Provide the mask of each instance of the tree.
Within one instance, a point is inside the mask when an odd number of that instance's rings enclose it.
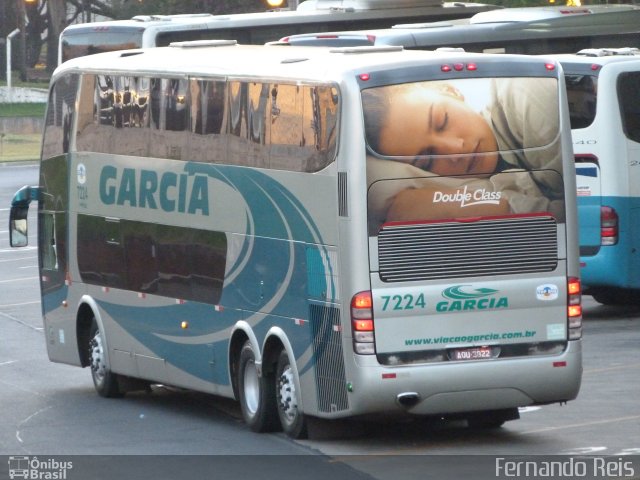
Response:
[[[142,14],[210,13],[215,14],[241,13],[265,10],[264,0],[0,0],[0,17],[4,20],[0,24],[0,46],[4,46],[3,42],[7,35],[16,28],[20,29],[21,33],[17,48],[13,49],[13,63],[20,72],[22,78],[26,79],[28,68],[33,68],[40,60],[44,45],[46,44],[46,70],[51,73],[57,65],[58,38],[63,29],[68,25],[75,22],[86,22],[98,19],[123,19]],[[0,64],[4,65],[6,61],[4,47],[0,51]],[[2,77],[6,73],[2,68]]]

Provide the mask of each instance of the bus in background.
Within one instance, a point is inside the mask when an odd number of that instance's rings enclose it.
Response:
[[[399,25],[387,29],[339,31],[329,32],[325,29],[314,33],[291,35],[282,38],[279,43],[292,45],[327,46],[352,46],[393,45],[402,46],[406,49],[435,49],[443,47],[458,47],[470,52],[530,54],[542,54],[576,52],[582,49],[604,47],[640,47],[640,5],[611,4],[579,7],[536,7],[510,8],[478,13],[467,19],[419,24],[415,23]]]
[[[376,0],[351,0],[337,2],[333,0],[308,0],[301,3],[296,10],[287,10],[240,14],[222,15],[201,14],[136,16],[129,20],[119,20],[69,25],[62,33],[59,40],[59,63],[80,56],[108,51],[162,46],[166,46],[173,42],[209,39],[232,39],[244,44],[263,44],[289,34],[341,29],[386,28],[398,23],[468,18],[476,13],[501,8],[497,6],[476,3],[448,2],[429,0],[408,0],[391,2]]]
[[[562,63],[565,73],[576,163],[580,234],[581,276],[586,292],[602,304],[640,304],[640,52],[636,47],[583,50],[576,54],[559,55],[555,57]]]
[[[564,79],[560,65],[551,60],[524,56],[409,52],[400,48],[334,49],[236,45],[234,41],[199,41],[143,50],[97,54],[65,62],[53,74],[44,132],[39,186],[25,187],[14,196],[10,216],[10,245],[25,246],[29,203],[38,201],[38,242],[44,328],[49,359],[89,368],[98,394],[109,398],[151,384],[171,385],[238,399],[246,423],[257,432],[282,429],[292,437],[304,437],[308,417],[337,419],[367,414],[425,416],[466,419],[471,426],[496,427],[519,416],[518,407],[564,402],[576,398],[581,384],[582,321],[574,171]],[[451,142],[455,132],[463,132],[467,142]]]

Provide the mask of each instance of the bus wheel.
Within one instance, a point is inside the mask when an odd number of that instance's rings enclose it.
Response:
[[[260,376],[255,363],[255,356],[250,342],[246,341],[240,353],[237,374],[240,406],[244,420],[252,431],[261,433],[276,430],[278,425],[277,421],[275,399],[275,387],[272,375],[270,377],[266,372],[266,367]]]
[[[119,387],[118,380],[118,376],[110,371],[106,363],[106,355],[105,353],[107,346],[103,336],[100,331],[95,316],[91,324],[88,346],[92,379],[97,392],[100,396],[113,398],[122,396]]]
[[[300,397],[296,387],[293,370],[286,351],[282,350],[279,357],[276,373],[276,389],[278,413],[283,430],[287,435],[295,439],[307,438],[307,423],[304,415],[298,407]]]
[[[619,288],[602,288],[600,289],[592,289],[588,291],[598,303],[605,305],[639,305],[640,301],[639,296],[640,292],[638,290]]]

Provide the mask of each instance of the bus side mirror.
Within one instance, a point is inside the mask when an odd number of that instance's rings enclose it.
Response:
[[[10,247],[24,247],[28,245],[28,230],[27,219],[30,201],[38,201],[40,194],[40,187],[35,187],[25,186],[16,192],[12,200],[12,204],[10,212],[9,225]]]
[[[10,237],[10,247],[24,247],[28,245],[28,228],[27,223],[28,207],[20,206],[13,206],[10,211],[9,231]]]

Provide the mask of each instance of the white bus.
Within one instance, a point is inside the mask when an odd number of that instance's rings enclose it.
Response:
[[[444,2],[429,0],[396,0],[392,2],[376,0],[306,0],[295,10],[286,10],[254,13],[223,15],[199,14],[171,15],[141,15],[128,20],[118,20],[69,25],[62,33],[59,40],[59,63],[82,55],[125,49],[166,46],[173,42],[209,39],[234,39],[243,44],[263,44],[289,34],[324,31],[329,29],[384,28],[399,23],[456,19],[469,17],[476,13],[500,8],[493,5],[457,2]]]
[[[636,48],[586,49],[576,54],[560,55],[556,57],[563,65],[565,71],[576,163],[580,231],[581,275],[586,291],[603,304],[638,304],[640,300],[640,187],[640,51]]]
[[[335,419],[370,414],[466,418],[471,426],[496,426],[518,417],[519,407],[569,401],[577,396],[581,380],[581,312],[574,169],[562,67],[550,60],[521,56],[411,52],[396,48],[335,49],[240,45],[224,42],[181,42],[168,47],[93,55],[65,62],[53,74],[45,125],[39,186],[24,187],[14,196],[10,217],[11,246],[25,246],[29,203],[38,200],[39,260],[46,346],[50,360],[89,368],[98,394],[113,397],[145,384],[172,385],[237,399],[248,426],[259,432],[280,428],[293,437],[304,437],[308,417]]]
[[[567,53],[589,48],[614,47],[640,47],[640,5],[611,4],[580,7],[558,6],[511,8],[478,13],[467,19],[439,22],[399,24],[387,29],[357,29],[351,28],[346,31],[329,31],[322,29],[315,33],[289,34],[281,39],[281,43],[293,45],[330,46],[398,45],[408,49],[431,49],[451,47],[458,47],[470,52],[532,54]]]

